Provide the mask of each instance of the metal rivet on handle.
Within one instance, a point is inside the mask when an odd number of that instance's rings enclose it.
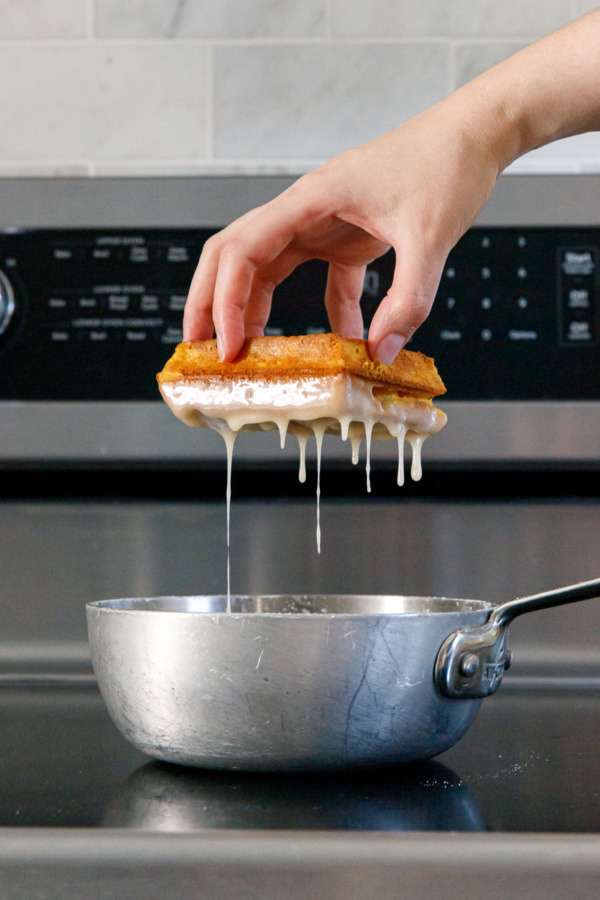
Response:
[[[462,676],[470,678],[478,671],[480,663],[479,657],[473,653],[466,653],[459,662],[459,672]]]

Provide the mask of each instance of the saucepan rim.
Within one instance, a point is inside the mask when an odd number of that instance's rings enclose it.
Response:
[[[413,595],[367,594],[231,594],[228,599],[226,594],[161,595],[152,597],[130,597],[89,601],[85,608],[107,614],[127,615],[131,616],[184,615],[199,619],[221,617],[228,619],[255,618],[301,619],[374,617],[405,618],[454,616],[464,613],[490,612],[497,604],[485,600]],[[269,605],[278,600],[300,605],[306,604],[305,608],[285,610],[268,609]],[[347,601],[365,604],[366,609],[327,609],[327,603],[342,605]],[[217,609],[184,608],[184,604],[195,603],[213,602]],[[236,608],[242,603],[256,603],[259,609]],[[406,603],[409,610],[393,610],[393,604]],[[377,604],[377,608],[368,608],[368,603]],[[418,608],[421,603],[426,608]]]

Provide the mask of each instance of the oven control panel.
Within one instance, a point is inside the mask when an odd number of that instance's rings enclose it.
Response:
[[[204,242],[215,229],[11,229],[0,232],[0,400],[150,400],[158,398],[155,377],[181,337],[182,314],[190,282]],[[489,400],[598,399],[600,395],[600,228],[532,227],[472,227],[451,252],[441,280],[433,312],[408,346],[433,356],[448,387],[448,399]],[[290,334],[329,330],[323,300],[327,265],[317,261],[303,264],[276,290],[268,332]],[[392,281],[394,259],[392,251],[368,267],[362,301],[366,326]]]

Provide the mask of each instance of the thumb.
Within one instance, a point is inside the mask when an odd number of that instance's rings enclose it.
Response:
[[[370,356],[384,364],[391,364],[398,353],[430,313],[438,287],[447,255],[446,250],[434,253],[424,247],[424,241],[408,247],[405,242],[402,247],[396,247],[396,265],[392,285],[376,311],[369,330],[368,340]]]

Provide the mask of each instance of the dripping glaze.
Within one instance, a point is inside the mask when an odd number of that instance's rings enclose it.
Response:
[[[320,481],[323,438],[325,434],[336,434],[351,444],[353,465],[358,463],[363,438],[366,444],[366,490],[371,492],[371,447],[373,439],[396,439],[398,446],[397,485],[404,485],[404,449],[407,442],[412,449],[411,478],[417,482],[422,477],[421,450],[425,438],[443,428],[447,417],[429,401],[402,396],[385,386],[370,383],[357,376],[343,374],[316,378],[306,378],[298,381],[254,379],[247,381],[196,379],[188,382],[164,383],[160,387],[163,398],[174,414],[188,425],[211,428],[221,434],[227,447],[227,492],[228,599],[230,594],[229,557],[232,458],[235,436],[242,430],[278,430],[282,449],[289,432],[297,438],[299,449],[299,481],[306,481],[306,446],[309,438],[315,436],[317,451],[317,552],[321,552],[320,505]]]
[[[280,428],[282,450],[288,432],[294,434],[298,442],[299,450],[299,463],[298,478],[301,483],[306,482],[306,447],[311,431],[315,438],[317,459],[317,485],[316,489],[317,511],[317,522],[316,531],[317,553],[321,553],[320,507],[321,487],[320,483],[323,439],[328,429],[328,423],[317,420],[311,423],[305,423],[298,429],[292,421],[285,431]],[[232,429],[225,420],[210,420],[206,426],[222,435],[226,447],[227,469],[226,496],[227,526],[227,608],[230,612],[230,552],[231,490],[233,451],[236,437],[239,432]],[[404,446],[406,442],[412,447],[412,458],[410,470],[412,480],[417,481],[422,478],[421,448],[428,435],[408,431],[404,428],[399,428],[396,436],[399,450],[397,475],[397,484],[401,487],[404,483]],[[370,452],[373,433],[373,422],[365,423],[364,432],[366,439],[366,490],[371,493],[370,470]],[[359,461],[361,438],[356,429],[350,436],[352,448],[352,462],[355,466]],[[341,433],[344,441],[349,439],[350,431],[347,429]],[[263,424],[266,431],[268,422]]]

